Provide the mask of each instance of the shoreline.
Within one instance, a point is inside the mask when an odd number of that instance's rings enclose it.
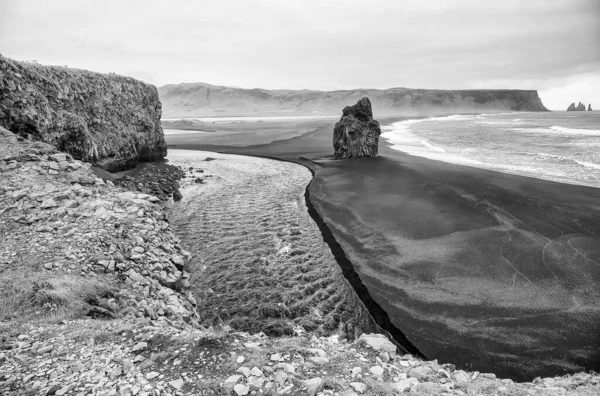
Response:
[[[8,156],[0,157],[0,173],[8,182],[0,188],[0,216],[2,255],[0,265],[9,265],[0,272],[9,289],[0,288],[4,297],[0,305],[8,319],[0,325],[0,392],[18,395],[43,394],[69,395],[119,393],[134,395],[159,394],[172,395],[247,394],[251,393],[350,396],[378,393],[393,394],[407,392],[460,396],[466,394],[528,394],[539,395],[571,393],[578,396],[596,394],[600,383],[600,376],[582,373],[521,384],[499,379],[493,374],[457,370],[453,365],[396,355],[396,347],[378,334],[366,334],[352,344],[336,335],[323,337],[311,332],[291,337],[271,337],[234,331],[226,326],[202,327],[194,320],[185,320],[191,313],[203,315],[209,307],[182,282],[171,283],[172,275],[181,273],[183,282],[190,276],[178,269],[189,264],[190,255],[175,234],[157,197],[125,190],[92,175],[90,165],[67,158],[69,169],[54,172],[51,164],[65,158],[53,149],[43,153],[24,152],[14,157],[12,146],[26,146],[15,139],[8,146]],[[19,315],[23,303],[39,305],[30,319]],[[209,231],[224,227],[245,238],[254,231],[208,224]],[[46,303],[49,299],[61,303],[57,311]],[[91,305],[92,318],[86,317],[85,304]],[[306,211],[303,216],[320,232]],[[301,203],[305,194],[298,194],[296,202]],[[166,270],[169,274],[164,286],[162,279]],[[29,276],[21,277],[31,269],[36,270]],[[33,301],[29,292],[41,298]],[[7,304],[18,304],[8,311]],[[47,197],[42,204],[36,198]],[[71,293],[65,301],[65,289]],[[11,253],[22,252],[26,258]],[[19,293],[27,299],[20,302]],[[75,199],[68,198],[75,191]]]
[[[266,145],[239,147],[189,144],[179,140],[174,148],[195,149],[284,159],[310,166],[319,175],[311,183],[311,203],[316,207],[373,297],[420,351],[429,357],[457,363],[452,352],[456,342],[468,342],[466,349],[486,341],[495,350],[505,350],[511,354],[488,357],[483,371],[506,371],[505,376],[525,381],[537,376],[596,369],[589,347],[574,354],[573,366],[557,364],[546,367],[538,362],[552,360],[552,350],[527,355],[530,340],[545,341],[534,322],[519,322],[529,333],[526,344],[513,343],[508,335],[496,338],[477,338],[476,333],[457,336],[450,326],[475,320],[460,300],[451,299],[442,306],[429,298],[440,293],[440,301],[446,301],[443,287],[457,288],[476,269],[473,286],[466,296],[473,299],[470,304],[486,314],[485,332],[494,330],[494,307],[502,309],[498,312],[521,312],[509,306],[536,300],[534,289],[528,290],[524,278],[513,279],[514,269],[502,258],[504,247],[515,253],[507,258],[535,282],[542,282],[546,273],[535,239],[556,238],[562,234],[577,233],[590,249],[597,238],[594,233],[595,196],[600,197],[598,188],[560,183],[483,169],[455,165],[404,154],[380,144],[380,157],[369,161],[334,161],[309,164],[308,159],[331,155],[329,125],[324,125],[301,137]],[[569,342],[596,342],[589,330],[596,316],[571,318],[561,314],[548,328],[554,340],[565,336]],[[389,303],[404,295],[419,303],[414,311],[400,310]],[[465,257],[437,255],[440,246],[446,249],[463,249]],[[568,308],[568,292],[561,288],[564,298],[548,300],[551,313],[556,302]],[[562,240],[558,239],[550,245],[552,254],[565,255]],[[577,325],[577,331],[570,337],[564,334],[563,320]],[[436,342],[447,337],[441,355],[431,349]],[[459,364],[474,370],[480,363],[470,366],[466,353]],[[531,293],[512,300],[509,293],[514,282],[515,293]],[[429,283],[437,277],[435,267],[447,273],[439,282]],[[585,345],[568,345],[555,346],[566,352]],[[387,278],[393,287],[385,286],[378,280],[377,273]],[[574,282],[591,281],[595,275],[572,278]],[[510,368],[522,359],[530,359],[528,366]],[[432,264],[418,265],[418,256],[424,256]],[[423,332],[416,329],[427,330],[427,340],[413,338]],[[495,331],[511,334],[516,331],[500,326]],[[584,304],[597,293],[584,292]],[[566,276],[573,263],[561,270],[561,279]],[[516,218],[505,224],[503,212]],[[406,315],[428,320],[401,320]],[[492,370],[489,365],[501,365],[505,368]],[[470,353],[477,357],[479,349],[472,349]],[[446,238],[442,244],[434,238]],[[459,321],[452,324],[452,314]],[[532,230],[533,239],[526,236]],[[491,293],[490,298],[480,293]],[[504,290],[504,282],[510,287]]]
[[[382,125],[382,135],[381,139],[387,147],[407,155],[424,158],[433,161],[443,162],[442,163],[492,171],[501,173],[566,184],[583,186],[596,188],[600,188],[599,181],[587,182],[583,180],[557,176],[557,175],[545,177],[545,174],[537,174],[523,170],[512,168],[506,163],[492,163],[484,162],[466,157],[459,153],[447,153],[444,147],[435,147],[425,138],[416,133],[408,127],[406,131],[400,131],[415,137],[423,144],[423,147],[417,147],[411,152],[411,146],[405,147],[401,144],[393,143],[394,133],[398,131],[394,126],[395,122],[390,124]],[[431,120],[435,121],[440,118],[449,118],[455,116],[475,116],[475,118],[487,116],[531,114],[536,114],[536,112],[508,112],[504,113],[462,114],[457,114],[441,117],[433,116],[420,119],[415,118],[407,121],[425,122]],[[576,159],[567,156],[563,158],[576,163],[585,167],[585,164]],[[589,131],[594,132],[595,130],[584,128],[575,128],[582,131]],[[544,156],[549,155],[544,153],[531,153],[529,154]],[[557,154],[550,154],[550,156],[560,156]],[[428,147],[431,151],[423,150]],[[440,154],[445,158],[438,158]],[[552,128],[550,127],[540,127],[543,128]],[[543,167],[544,163],[539,165]],[[561,153],[560,157],[564,157]]]

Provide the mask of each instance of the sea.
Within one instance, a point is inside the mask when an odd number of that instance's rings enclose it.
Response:
[[[399,121],[382,127],[382,138],[390,142],[393,149],[402,151],[408,154],[451,163],[488,169],[566,183],[600,187],[600,111],[584,112],[523,112],[471,115],[456,115]]]

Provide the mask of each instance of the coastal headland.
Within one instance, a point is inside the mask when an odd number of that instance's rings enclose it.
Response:
[[[445,361],[423,359],[417,350],[408,350],[400,338],[410,334],[383,297],[382,280],[368,275],[365,254],[394,255],[394,245],[385,250],[375,244],[392,227],[368,230],[371,212],[381,218],[387,197],[357,196],[350,183],[376,192],[387,188],[380,174],[415,190],[417,200],[430,201],[411,175],[421,168],[401,156],[389,163],[390,151],[365,168],[358,160],[345,163],[329,162],[331,136],[325,119],[299,133],[297,125],[287,124],[285,141],[276,128],[255,128],[257,147],[244,147],[243,125],[232,131],[238,144],[251,155],[271,155],[289,163],[206,152],[173,153],[170,165],[141,163],[166,156],[163,131],[157,123],[161,112],[154,87],[126,77],[21,63],[0,58],[0,94],[0,148],[0,393],[14,395],[222,395],[275,394],[334,396],[410,394],[423,395],[596,395],[600,386],[600,376],[584,372],[518,383],[492,373],[464,370],[456,355]],[[497,224],[472,208],[465,230]],[[349,226],[347,210],[360,201],[366,205]],[[577,217],[577,232],[592,231],[584,215]],[[431,184],[446,176],[424,166],[433,174],[422,181]],[[217,134],[205,141],[212,151],[232,148],[216,145]],[[579,209],[592,213],[583,190]],[[424,332],[437,330],[432,312]],[[577,242],[572,246],[589,257],[588,246]],[[138,166],[126,175],[109,173]],[[361,243],[350,250],[351,238],[359,238]],[[392,196],[394,203],[403,193],[399,188]],[[306,169],[291,162],[309,165],[313,178]],[[409,295],[395,284],[397,295]],[[458,203],[442,194],[440,201]],[[388,280],[400,279],[392,270]],[[246,300],[231,301],[242,293]],[[417,320],[407,314],[401,321]],[[406,180],[393,176],[399,170]],[[276,151],[264,150],[268,142]],[[190,225],[188,236],[181,230]],[[180,208],[179,218],[171,214]]]

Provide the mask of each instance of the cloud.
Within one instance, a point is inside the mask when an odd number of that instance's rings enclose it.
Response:
[[[221,0],[217,2],[108,0],[101,2],[84,2],[76,0],[8,0],[0,5],[0,53],[19,59],[36,59],[41,63],[62,64],[99,71],[126,74],[157,84],[201,81],[221,85],[270,88],[306,88],[319,89],[369,87],[382,88],[397,86],[450,89],[487,86],[492,82],[517,84],[511,88],[531,87],[533,81],[539,87],[592,71],[600,62],[600,46],[596,43],[600,33],[600,2],[593,0],[550,1],[544,0],[485,2],[478,0],[378,1],[348,0],[344,1],[306,0],[302,2],[285,0],[239,1]]]
[[[552,110],[566,110],[570,103],[581,101],[587,105],[591,103],[595,110],[600,110],[600,72],[597,73],[589,73],[570,76],[559,82],[554,86],[547,87],[539,91],[540,96],[546,107]]]

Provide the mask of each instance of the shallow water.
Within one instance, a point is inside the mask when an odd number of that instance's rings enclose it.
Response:
[[[172,206],[170,213],[173,229],[194,257],[191,266],[193,291],[202,301],[201,314],[206,323],[225,322],[240,330],[289,335],[301,325],[307,329],[327,332],[336,331],[341,322],[360,322],[366,313],[357,301],[316,225],[308,214],[304,199],[305,189],[312,177],[306,168],[296,164],[260,158],[197,151],[169,150],[168,160],[173,164],[205,171],[183,181],[183,199]],[[197,184],[192,181],[196,177],[203,177],[206,183]]]

